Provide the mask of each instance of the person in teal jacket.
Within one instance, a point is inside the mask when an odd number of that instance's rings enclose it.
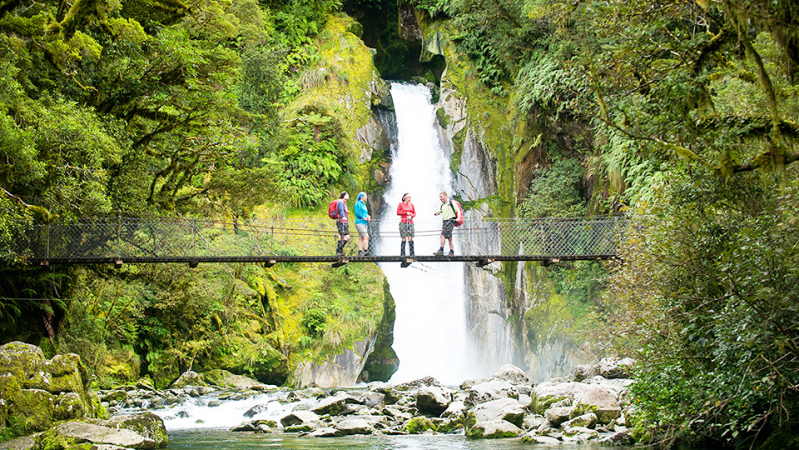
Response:
[[[368,225],[370,218],[366,204],[367,196],[366,192],[360,192],[356,198],[355,206],[354,207],[356,218],[355,226],[359,236],[358,245],[358,256],[364,256],[368,255],[369,242]]]

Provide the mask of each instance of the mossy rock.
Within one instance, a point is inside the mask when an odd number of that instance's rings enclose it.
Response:
[[[55,398],[52,394],[46,391],[38,389],[22,389],[15,396],[10,399],[9,406],[9,416],[16,416],[19,420],[24,432],[33,432],[46,430],[51,427],[54,419],[53,415]]]
[[[92,448],[92,444],[90,443],[79,444],[78,438],[66,436],[59,433],[54,429],[50,429],[33,437],[37,449],[48,450],[84,449],[88,450]]]
[[[56,420],[67,420],[80,419],[86,417],[88,412],[86,403],[81,399],[80,395],[74,392],[67,392],[59,394],[55,401],[55,407],[53,415]]]
[[[550,396],[542,398],[538,398],[534,396],[533,397],[530,407],[533,410],[538,414],[542,414],[553,404],[554,404],[571,397],[565,396]]]
[[[308,432],[313,430],[314,428],[312,426],[308,425],[299,425],[297,426],[293,426],[284,428],[284,432],[291,433],[295,433]]]
[[[437,432],[442,433],[452,433],[456,431],[464,428],[463,422],[463,418],[452,420],[445,420],[440,423],[437,428]]]
[[[410,434],[419,434],[429,430],[437,431],[435,424],[429,419],[425,417],[416,417],[411,419],[407,422],[403,428],[406,431]]]
[[[118,390],[114,390],[107,393],[104,396],[101,400],[105,402],[119,402],[123,401],[127,399],[127,392],[123,390],[119,389]]]
[[[168,443],[168,435],[163,420],[158,416],[149,412],[142,413],[130,416],[118,416],[112,419],[108,425],[117,428],[130,430],[142,436],[155,442],[157,447],[165,447]]]
[[[0,373],[9,374],[16,379],[19,388],[38,389],[49,390],[49,383],[43,375],[47,372],[43,370],[45,361],[44,354],[40,348],[32,345],[20,342],[11,342],[4,345],[0,346]],[[3,398],[9,398],[1,391]]]

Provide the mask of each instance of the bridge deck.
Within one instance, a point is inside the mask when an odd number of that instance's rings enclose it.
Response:
[[[333,256],[338,236],[333,220],[294,220],[278,219],[254,221],[225,222],[174,218],[104,218],[82,220],[76,223],[36,225],[17,241],[15,251],[33,264],[154,263],[187,263],[194,266],[200,263],[243,262],[274,264],[279,262],[294,263],[389,262],[408,262],[408,258],[391,252],[398,251],[400,238],[395,220],[382,231],[379,223],[373,220],[370,232],[370,256]],[[546,264],[555,261],[609,259],[616,255],[619,240],[628,222],[617,216],[582,219],[469,219],[452,233],[458,243],[455,256],[416,255],[412,261],[437,262],[477,262],[480,266],[495,261],[541,261]],[[441,221],[416,220],[416,248],[435,248],[438,244]],[[354,224],[350,224],[351,241],[358,238]],[[346,250],[354,253],[355,242],[351,242]]]

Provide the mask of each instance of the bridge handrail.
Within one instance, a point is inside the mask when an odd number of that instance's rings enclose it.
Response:
[[[33,260],[99,258],[226,257],[272,255],[319,256],[331,254],[338,238],[334,221],[326,218],[303,219],[281,218],[243,220],[213,220],[201,218],[167,217],[129,217],[118,216],[85,218],[70,222],[33,225],[28,235],[18,238],[16,251]],[[586,257],[614,255],[617,251],[619,240],[629,220],[621,216],[603,216],[583,218],[482,218],[467,216],[465,223],[454,230],[462,248],[459,254],[476,256],[495,255],[533,255],[559,257]],[[416,237],[439,236],[441,219],[417,219],[416,224]],[[380,221],[374,220],[371,225],[374,240],[399,239],[399,233],[393,225],[381,232]],[[351,233],[355,236],[355,227],[351,225]],[[397,224],[399,219],[392,219],[391,224]]]

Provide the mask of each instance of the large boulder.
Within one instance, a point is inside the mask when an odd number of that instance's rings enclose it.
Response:
[[[340,431],[343,435],[370,434],[375,430],[366,419],[359,417],[351,417],[338,422],[335,426],[336,429]]]
[[[523,370],[511,364],[507,364],[500,367],[498,371],[492,376],[495,378],[505,380],[514,385],[525,385],[532,386],[533,382]]]
[[[607,379],[625,378],[629,378],[631,374],[631,370],[635,363],[634,359],[628,358],[619,359],[610,357],[612,358],[605,358],[601,359],[594,369],[597,374]]]
[[[550,380],[534,387],[531,394],[531,399],[530,409],[535,412],[541,414],[550,407],[567,400],[572,401],[577,397],[583,394],[588,387],[586,384],[574,382],[561,382]]]
[[[55,420],[63,420],[104,417],[108,415],[97,397],[90,389],[88,372],[77,355],[72,354],[58,355],[47,361],[41,349],[35,346],[20,342],[13,342],[0,346],[0,400],[0,422],[16,423],[20,432],[27,433],[45,430],[51,427]]]
[[[516,392],[507,380],[492,379],[491,380],[475,385],[469,389],[468,395],[464,401],[465,404],[470,407],[489,401],[498,399],[507,398]]]
[[[445,411],[452,401],[452,395],[449,389],[436,386],[424,386],[418,389],[416,400],[416,407],[421,413],[439,416]]]
[[[198,373],[188,370],[179,376],[179,377],[170,387],[174,389],[179,389],[183,388],[187,386],[206,386],[206,384]]]
[[[123,416],[116,416],[104,421],[96,421],[97,424],[111,428],[118,429],[130,430],[147,439],[154,442],[158,448],[167,446],[168,440],[168,434],[162,418],[157,415],[149,412],[144,412],[136,414]]]
[[[503,420],[512,423],[518,427],[522,426],[524,420],[525,412],[524,408],[515,399],[509,398],[505,398],[482,403],[474,407],[472,411],[477,422],[487,422],[499,420]]]
[[[313,412],[309,411],[295,411],[284,416],[279,420],[284,427],[310,426],[314,428],[319,424],[319,416]]]
[[[128,429],[116,429],[104,426],[81,422],[65,422],[57,425],[52,430],[46,433],[56,433],[60,436],[66,439],[72,440],[74,444],[87,443],[98,445],[110,445],[127,448],[148,450],[167,446],[165,442],[161,443],[156,442]]]
[[[618,418],[621,414],[621,408],[617,400],[616,395],[606,389],[596,386],[590,386],[583,394],[578,397],[575,406],[576,410],[592,411],[597,417],[597,422],[605,424],[609,423],[614,419]]]
[[[516,437],[523,431],[512,423],[502,420],[493,420],[495,421],[479,422],[467,430],[466,436],[472,438],[505,438]]]

